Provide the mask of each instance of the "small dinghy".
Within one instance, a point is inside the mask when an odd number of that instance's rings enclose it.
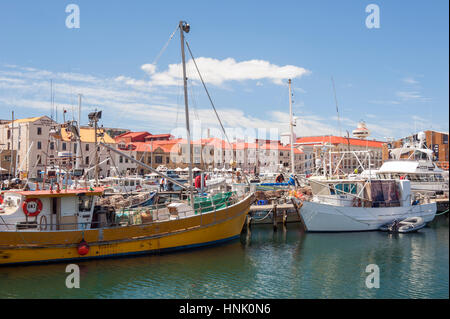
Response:
[[[394,220],[394,222],[384,225],[380,227],[380,230],[385,231],[403,233],[413,232],[418,230],[424,227],[425,225],[423,218],[419,217],[411,217],[400,221],[396,220]]]

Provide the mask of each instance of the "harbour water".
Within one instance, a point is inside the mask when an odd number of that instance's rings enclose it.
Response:
[[[270,225],[253,226],[251,234],[243,233],[239,239],[220,246],[158,255],[88,261],[80,263],[80,288],[67,289],[65,283],[67,275],[65,271],[67,264],[48,264],[0,268],[0,298],[205,298],[402,298],[449,298],[449,238],[448,217],[438,216],[430,225],[416,233],[402,234],[390,234],[383,232],[331,233],[304,233],[300,224],[287,224],[287,232],[280,228],[275,233]],[[366,288],[366,267],[370,264],[376,264],[380,271],[380,288]]]

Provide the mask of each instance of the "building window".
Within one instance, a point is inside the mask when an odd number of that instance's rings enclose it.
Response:
[[[40,149],[38,150],[42,149],[42,146],[41,141],[38,141],[37,144],[37,149]]]
[[[89,157],[88,155],[85,159],[85,164],[88,165],[89,165]]]
[[[123,163],[123,158],[121,155],[119,158],[119,163]]]
[[[88,151],[89,151],[89,144],[86,144],[85,146],[85,150]]]
[[[62,143],[62,150],[65,151],[66,149],[66,143]]]
[[[7,134],[7,139],[10,139],[11,137],[11,130],[8,129]]]
[[[54,142],[50,142],[50,150],[54,150]]]
[[[162,156],[155,156],[155,162],[158,164],[162,164]]]
[[[41,127],[37,127],[37,135],[42,135],[42,128]]]

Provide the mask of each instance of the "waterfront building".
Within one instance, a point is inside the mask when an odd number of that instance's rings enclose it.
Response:
[[[15,163],[17,176],[33,178],[39,178],[46,168],[51,167],[60,167],[63,169],[70,169],[75,166],[77,142],[73,135],[63,128],[57,133],[51,134],[58,125],[56,122],[47,116],[40,116],[9,121],[5,121],[0,124],[0,142],[6,150],[12,150],[16,152],[16,156]],[[95,165],[95,140],[94,129],[90,127],[80,127],[81,149],[80,167],[86,169]],[[101,147],[97,148],[99,156],[99,175],[108,176],[111,174],[110,162],[106,158],[110,156]],[[108,144],[113,144],[116,142],[101,128],[97,131],[103,135],[99,140]],[[87,173],[88,179],[94,176],[95,169]]]

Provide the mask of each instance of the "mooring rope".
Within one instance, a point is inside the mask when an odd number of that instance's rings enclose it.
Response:
[[[273,209],[274,208],[270,209],[268,213],[267,213],[265,217],[261,218],[255,218],[253,215],[252,218],[253,219],[257,221],[261,221],[267,218],[272,211]]]

